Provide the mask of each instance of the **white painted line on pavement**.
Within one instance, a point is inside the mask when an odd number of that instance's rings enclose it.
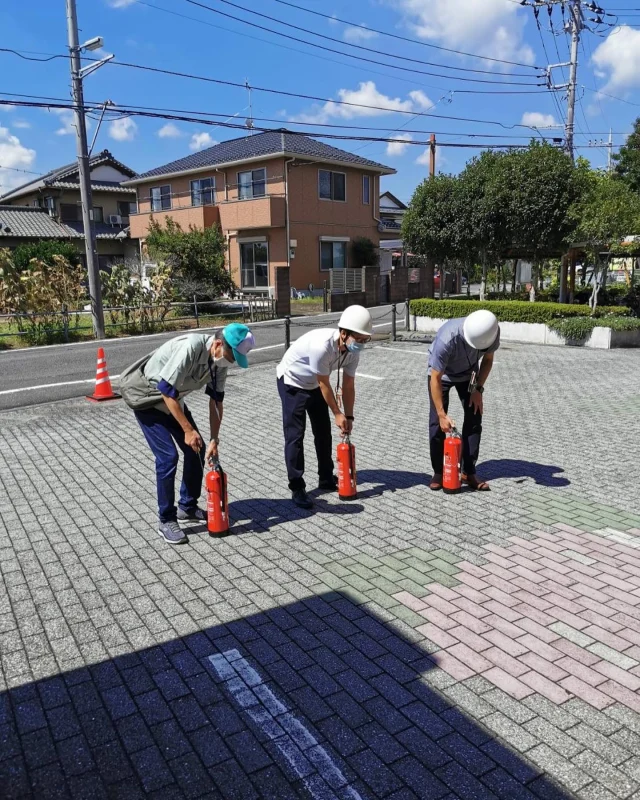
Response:
[[[316,800],[334,796],[331,790],[342,790],[339,795],[356,800],[363,800],[361,795],[350,786],[344,775],[327,751],[266,684],[261,676],[235,648],[209,657],[211,665],[235,701],[273,742],[296,775],[301,779],[310,795]]]
[[[356,372],[356,377],[375,380],[379,381],[381,380],[385,380],[385,378],[384,377],[376,376],[359,372]]]
[[[28,391],[53,388],[76,385],[91,383],[95,383],[95,378],[88,379],[47,384],[0,391],[0,395],[5,395]],[[120,377],[120,374],[110,376],[112,381]]]
[[[279,344],[267,346],[266,346],[259,348],[254,348],[249,352],[254,353],[272,349],[281,348],[285,346],[285,345],[286,344],[283,343]]]

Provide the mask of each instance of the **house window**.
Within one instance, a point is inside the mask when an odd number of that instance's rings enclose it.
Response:
[[[320,267],[322,271],[327,271],[333,269],[344,269],[347,265],[347,242],[341,241],[322,241],[320,244],[320,250],[321,262]]]
[[[239,199],[248,199],[258,197],[262,197],[266,195],[266,168],[262,168],[254,170],[246,171],[238,173],[238,195]]]
[[[363,175],[362,190],[362,200],[363,204],[370,204],[370,175]]]
[[[192,206],[212,205],[215,201],[214,198],[215,182],[215,178],[207,178],[191,181],[191,198]]]
[[[80,217],[80,208],[78,204],[70,204],[60,203],[60,217],[62,221],[67,222],[74,222],[79,221]]]
[[[320,199],[340,201],[346,201],[346,174],[339,172],[333,172],[325,170],[319,170],[319,195]]]
[[[150,193],[151,201],[152,211],[158,211],[171,209],[171,185],[163,185],[163,186],[151,188],[151,195]]]
[[[102,223],[104,220],[103,207],[95,206],[93,208],[93,221],[97,223]]]
[[[241,269],[241,288],[268,287],[268,246],[266,242],[240,243]]]
[[[118,201],[117,208],[118,206],[118,213],[122,218],[128,217],[132,214],[137,213],[137,202],[122,201]]]

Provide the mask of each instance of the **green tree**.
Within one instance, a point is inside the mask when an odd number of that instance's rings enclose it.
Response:
[[[623,239],[627,236],[640,234],[640,197],[625,183],[607,174],[591,171],[587,177],[585,190],[571,208],[569,214],[576,227],[575,234],[577,240],[586,243],[586,249],[594,265],[593,274],[593,289],[589,304],[594,313],[597,305],[600,288],[606,284],[606,276],[612,249],[614,253]]]
[[[358,268],[377,265],[379,259],[376,246],[370,238],[364,237],[356,237],[351,244],[350,262],[352,267]]]
[[[23,271],[29,268],[31,260],[35,259],[50,266],[54,264],[54,256],[59,256],[66,260],[70,265],[75,266],[81,262],[78,250],[72,242],[61,240],[41,240],[36,242],[20,244],[14,249],[12,259],[15,266],[18,270]]]
[[[235,287],[233,280],[225,267],[225,244],[221,229],[216,225],[200,229],[191,226],[185,232],[179,224],[167,215],[164,227],[151,217],[146,245],[150,256],[168,265],[179,282],[181,280],[189,283],[190,287],[197,287],[197,293],[213,297],[217,297],[224,293],[233,291]]]
[[[640,117],[635,120],[633,133],[628,138],[625,144],[620,149],[618,154],[613,155],[613,159],[616,163],[615,168],[615,175],[621,179],[636,193],[640,195]]]

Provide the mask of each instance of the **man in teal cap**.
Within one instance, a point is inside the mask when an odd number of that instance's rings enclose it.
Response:
[[[193,333],[176,337],[166,342],[151,354],[123,371],[120,378],[121,393],[126,403],[134,410],[136,418],[155,457],[157,491],[159,511],[159,533],[171,544],[182,544],[188,540],[177,521],[206,521],[206,512],[197,505],[201,492],[205,459],[218,456],[218,436],[223,414],[223,404],[228,367],[234,361],[241,368],[248,368],[247,355],[256,343],[248,326],[232,323],[213,334]],[[193,418],[184,401],[185,395],[206,385],[209,405],[210,440],[205,452],[204,443]],[[182,450],[184,462],[179,504],[175,505],[175,478],[178,462],[177,446]]]

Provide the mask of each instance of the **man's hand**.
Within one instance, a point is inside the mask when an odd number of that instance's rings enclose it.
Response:
[[[191,430],[185,433],[185,444],[193,449],[197,454],[202,449],[203,445],[203,441],[200,435],[195,429],[191,429]]]
[[[483,413],[483,394],[477,390],[472,392],[470,396],[469,405],[473,408],[475,413],[482,415]]]
[[[343,434],[347,434],[351,431],[352,427],[352,421],[348,420],[343,413],[339,412],[334,417],[336,425],[340,429]]]
[[[455,427],[455,422],[447,414],[439,415],[439,421],[441,430],[445,433],[447,433]]]
[[[210,441],[205,454],[205,462],[208,464],[218,460],[218,444],[214,441]]]

